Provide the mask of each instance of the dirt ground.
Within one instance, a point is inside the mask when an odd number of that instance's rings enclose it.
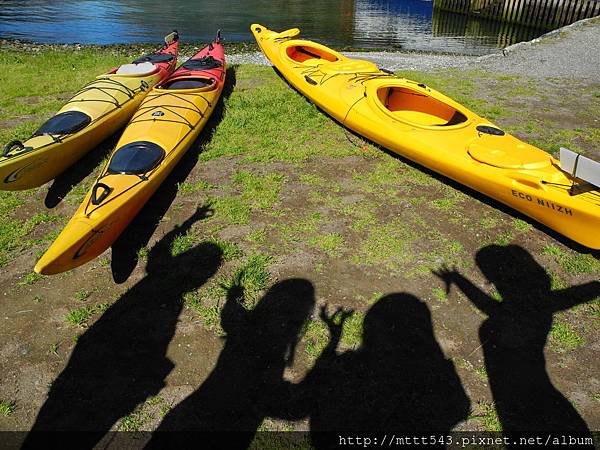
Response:
[[[94,261],[65,274],[49,277],[31,276],[33,264],[74,211],[115,139],[110,140],[57,180],[22,197],[23,203],[7,216],[22,220],[44,211],[58,218],[37,224],[25,238],[31,244],[13,251],[0,273],[0,399],[12,405],[10,414],[0,416],[0,430],[71,429],[98,431],[81,448],[93,447],[107,430],[249,430],[248,443],[256,430],[547,430],[600,430],[600,301],[598,256],[506,207],[359,139],[307,104],[270,69],[241,65],[230,70],[227,100],[204,134],[112,249]],[[492,120],[530,142],[547,143],[560,135],[594,158],[598,155],[597,121],[597,85],[571,83],[569,95],[560,80],[519,80],[472,73],[467,77],[476,87],[468,95],[476,109],[499,105]],[[235,106],[256,95],[268,104],[272,88],[320,127],[314,131],[304,122],[283,127],[274,145],[287,157],[263,154],[259,127],[238,138],[245,152],[237,152],[221,131],[236,120]],[[266,279],[248,292],[246,303],[236,302],[235,289],[221,289],[240,267],[250,268],[260,255]],[[461,93],[464,74],[455,71],[449,94]],[[274,183],[254,186],[239,173]],[[83,310],[85,317],[76,324],[68,314]],[[289,149],[295,132],[305,141]],[[309,148],[327,146],[323,155],[311,154]],[[251,207],[238,215],[239,201]],[[11,118],[3,118],[0,126],[12,127]]]

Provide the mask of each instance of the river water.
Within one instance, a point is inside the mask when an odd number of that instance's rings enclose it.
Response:
[[[445,52],[468,54],[485,54],[519,41],[531,39],[540,35],[542,31],[524,27],[508,26],[494,22],[433,10],[433,1],[421,0],[215,0],[35,0],[24,1],[0,0],[0,38],[13,38],[46,43],[110,44],[114,43],[157,42],[172,29],[177,29],[184,40],[198,42],[209,41],[220,27],[225,39],[231,41],[253,41],[248,27],[255,21],[277,31],[292,27],[300,27],[303,37],[319,41],[333,47]]]

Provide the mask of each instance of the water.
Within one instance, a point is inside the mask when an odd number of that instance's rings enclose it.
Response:
[[[275,30],[281,30],[297,26],[301,29],[303,37],[320,41],[334,47],[342,47],[484,54],[519,41],[537,37],[543,31],[501,24],[433,10],[432,0],[233,0],[225,2],[221,0],[61,0],[34,0],[26,1],[0,0],[0,38],[13,38],[50,43],[112,44],[117,43],[155,42],[175,28],[186,41],[205,42],[211,39],[219,27],[227,41],[254,41],[248,28],[254,21]]]

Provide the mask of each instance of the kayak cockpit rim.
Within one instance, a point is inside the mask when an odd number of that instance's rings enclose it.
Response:
[[[311,41],[301,40],[290,40],[280,47],[280,51],[282,59],[286,59],[296,64],[302,64],[320,62],[324,63],[331,62],[335,62],[344,59],[343,55],[327,47]]]
[[[469,112],[432,96],[427,86],[400,80],[394,83],[386,82],[367,89],[367,96],[377,107],[380,112],[395,120],[415,127],[438,131],[451,130],[464,127],[471,123]]]
[[[160,85],[156,87],[156,90],[161,91],[176,91],[180,93],[193,92],[201,92],[214,90],[217,86],[217,80],[211,77],[193,76],[184,76],[182,77],[170,78]]]

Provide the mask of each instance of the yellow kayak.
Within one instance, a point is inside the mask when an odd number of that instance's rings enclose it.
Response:
[[[296,38],[300,32],[297,28],[278,33],[253,23],[251,30],[262,51],[289,83],[343,125],[373,141],[405,157],[516,209],[573,240],[593,249],[600,249],[600,164],[563,149],[566,162],[562,163],[547,153],[508,134],[451,99],[421,83],[397,77],[367,61],[351,59],[321,44]]]
[[[172,72],[176,64],[178,49],[178,36],[175,32],[165,37],[165,46],[161,50],[138,59],[131,64],[126,64],[98,77],[79,91],[51,118],[42,125],[30,138],[23,142],[16,140],[7,144],[0,156],[0,190],[23,190],[39,186],[53,179],[106,138],[124,126],[131,117],[148,91]]]
[[[149,92],[125,129],[108,163],[79,208],[48,250],[37,263],[34,270],[38,273],[46,275],[60,273],[81,265],[93,259],[110,247],[160,185],[198,136],[214,109],[223,89],[225,78],[225,61],[223,47],[218,36],[217,40],[196,54],[163,82]]]

